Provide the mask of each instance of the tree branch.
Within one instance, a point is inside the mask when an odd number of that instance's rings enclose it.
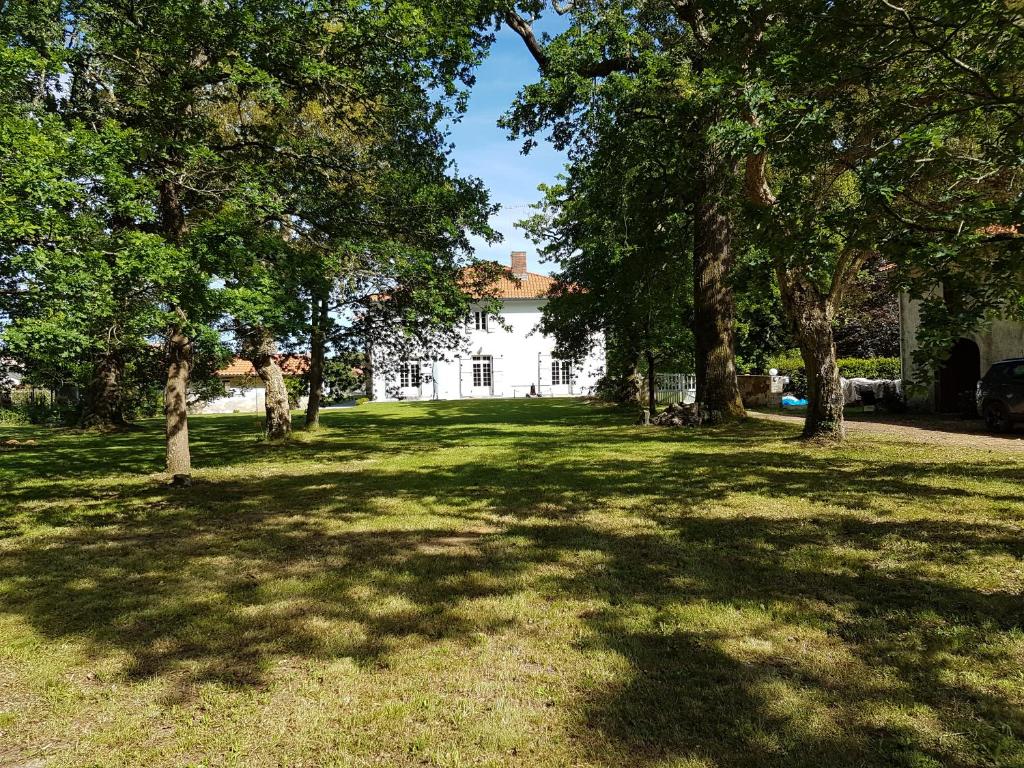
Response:
[[[505,23],[518,34],[535,60],[541,71],[546,73],[549,66],[549,61],[542,47],[534,34],[531,24],[513,10],[507,10],[504,15]]]
[[[513,10],[509,10],[504,13],[504,22],[518,34],[536,62],[541,71],[545,75],[551,75],[551,63],[545,52],[543,47],[534,34],[531,23],[525,19]],[[639,62],[631,57],[615,57],[591,63],[578,65],[572,69],[577,75],[588,78],[601,77],[606,77],[616,72],[637,72]]]
[[[694,5],[693,0],[674,0],[674,5],[677,15],[690,26],[695,37],[702,46],[706,48],[710,45],[711,38],[704,22],[704,13]]]

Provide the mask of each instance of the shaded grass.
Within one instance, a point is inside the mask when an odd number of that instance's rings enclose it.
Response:
[[[383,404],[324,414],[322,430],[277,447],[261,443],[252,416],[210,416],[192,420],[197,486],[173,491],[162,486],[160,425],[130,434],[98,435],[7,428],[4,434],[39,442],[0,454],[0,765],[43,759],[46,765],[231,765],[956,766],[1024,764],[1023,463],[1019,455],[910,444],[859,436],[840,449],[802,448],[788,425],[758,422],[699,432],[642,429],[615,411],[568,400]]]

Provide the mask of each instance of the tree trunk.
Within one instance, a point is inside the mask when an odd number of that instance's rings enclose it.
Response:
[[[706,147],[698,165],[694,193],[695,198],[693,258],[694,278],[694,324],[697,388],[697,400],[707,420],[712,422],[743,417],[745,412],[737,383],[733,334],[735,307],[732,289],[728,282],[732,261],[731,239],[732,225],[728,204],[730,178],[736,173],[730,162],[720,157],[712,147]]]
[[[312,304],[311,320],[310,365],[308,373],[309,397],[306,409],[305,422],[307,429],[314,429],[318,427],[323,384],[323,378],[326,348],[326,326],[328,318],[328,312],[327,301],[319,297],[314,297]]]
[[[646,354],[647,368],[648,409],[649,413],[652,418],[657,415],[656,388],[656,378],[654,360],[654,356],[649,350]]]
[[[631,353],[620,369],[620,371],[616,394],[616,402],[623,405],[642,405],[642,387],[638,371],[638,354]]]
[[[841,442],[845,437],[844,412],[844,400],[837,363],[832,324],[834,309],[830,300],[814,287],[794,274],[780,275],[780,286],[784,307],[794,325],[805,368],[808,390],[808,404],[803,433],[804,439],[820,442]]]
[[[121,426],[126,423],[121,406],[120,397],[124,371],[124,363],[120,356],[112,352],[108,352],[99,358],[94,365],[92,376],[86,393],[84,413],[82,419],[82,426],[87,428]]]
[[[164,397],[164,403],[166,427],[166,459],[167,471],[172,477],[172,485],[191,485],[191,472],[188,419],[187,414],[187,393],[192,362],[192,342],[182,330],[176,327],[169,333],[168,346],[168,369]]]
[[[167,472],[172,475],[171,485],[189,486],[192,482],[187,407],[187,396],[193,356],[192,340],[186,335],[185,326],[187,317],[183,308],[175,305],[172,310],[178,320],[168,329],[167,379],[165,387],[164,400]],[[165,238],[176,246],[181,244],[187,232],[187,223],[179,185],[171,179],[165,179],[159,186],[160,218],[160,229]]]
[[[282,372],[275,360],[277,346],[265,328],[255,327],[242,332],[245,355],[253,365],[265,388],[266,434],[269,439],[274,440],[289,437],[291,430],[291,416],[287,390]]]

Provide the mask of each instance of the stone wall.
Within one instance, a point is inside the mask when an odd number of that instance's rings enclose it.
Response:
[[[740,393],[745,407],[752,408],[778,407],[781,401],[784,381],[782,376],[758,375],[741,375],[737,377]]]

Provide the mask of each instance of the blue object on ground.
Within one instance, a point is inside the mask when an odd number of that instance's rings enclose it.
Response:
[[[782,398],[781,402],[783,407],[800,407],[807,406],[809,402],[805,399],[800,399],[791,395],[787,395]]]

